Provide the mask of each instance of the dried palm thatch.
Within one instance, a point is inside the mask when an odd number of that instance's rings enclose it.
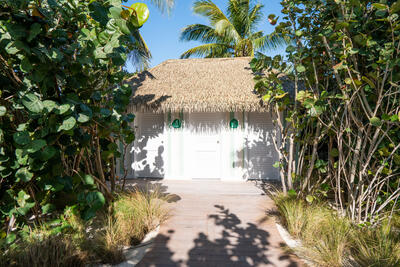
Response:
[[[261,112],[267,110],[259,95],[254,92],[254,76],[249,64],[251,58],[247,57],[239,58],[188,59],[168,60],[153,68],[135,75],[126,81],[132,86],[133,94],[130,111],[146,111],[150,110],[158,113],[170,111],[171,112],[228,112],[242,111],[251,112],[256,111]]]

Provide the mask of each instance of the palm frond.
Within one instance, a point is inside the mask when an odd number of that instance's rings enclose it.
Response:
[[[174,6],[175,2],[175,0],[147,0],[149,1],[155,6],[163,13],[165,12],[169,15]]]
[[[279,35],[275,34],[269,34],[271,35],[267,35],[260,37],[257,35],[253,37],[255,38],[251,38],[254,46],[254,50],[262,51],[271,50],[275,49],[286,44],[286,40]]]
[[[263,36],[264,36],[264,35],[263,31],[257,31],[259,32],[255,32],[251,34],[250,39],[254,40]]]
[[[249,26],[249,19],[248,13],[250,4],[250,0],[230,0],[228,6],[227,13],[229,18],[239,34],[242,38],[246,38],[246,36],[248,32]]]
[[[206,17],[209,21],[210,26],[199,24],[190,25],[183,29],[181,36],[181,40],[194,40],[203,42],[208,44],[190,49],[180,56],[186,58],[191,56],[220,57],[229,55],[238,56],[254,56],[254,52],[277,48],[286,42],[278,34],[264,36],[262,31],[256,32],[258,23],[264,18],[262,11],[263,5],[255,0],[228,0],[228,5],[226,14],[211,0],[197,0],[194,4],[193,9],[196,14]]]
[[[256,28],[259,22],[263,20],[264,18],[264,16],[262,12],[262,8],[265,7],[261,4],[255,4],[251,9],[249,13],[249,17],[250,31],[254,31]]]
[[[216,43],[212,43],[210,44],[206,44],[195,47],[188,50],[181,55],[180,58],[184,59],[192,56],[205,57],[214,57],[212,58],[219,57],[224,57],[225,55],[232,54],[230,51],[232,49],[230,46],[223,44]]]
[[[201,24],[193,24],[187,26],[183,28],[180,36],[180,40],[183,41],[200,41],[206,43],[219,41],[223,41],[224,40],[224,36],[217,33],[215,29],[209,26]]]
[[[201,15],[205,17],[210,20],[211,25],[213,25],[220,20],[228,20],[224,13],[220,10],[218,6],[210,0],[198,0],[200,1],[195,1],[193,5],[193,12],[196,14]]]
[[[224,27],[224,31],[228,31],[231,36],[231,38],[233,38],[237,40],[240,40],[240,36],[236,30],[234,26],[221,10],[220,10],[218,6],[210,0],[201,0],[195,2],[193,8],[194,13],[201,15],[209,19],[211,26],[216,26],[216,24],[221,23],[222,20],[225,25]]]
[[[215,25],[215,29],[216,33],[223,37],[226,43],[227,42],[237,42],[241,40],[242,39],[238,34],[237,30],[233,27],[232,26],[231,22],[230,22],[226,20],[219,20]]]
[[[145,41],[138,30],[133,32],[132,32],[130,37],[131,41],[131,45],[129,46],[130,50],[128,55],[128,59],[136,69],[137,71],[141,71],[149,67],[150,63],[151,55],[151,53]]]

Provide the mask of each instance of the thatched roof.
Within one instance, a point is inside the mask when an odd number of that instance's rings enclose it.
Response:
[[[153,68],[135,75],[126,81],[132,86],[133,94],[131,104],[132,110],[151,110],[155,112],[167,112],[165,111],[177,112],[181,111],[188,112],[193,112],[250,111],[267,111],[261,99],[254,91],[254,76],[249,65],[251,58],[245,57],[240,58],[191,59],[168,60]]]

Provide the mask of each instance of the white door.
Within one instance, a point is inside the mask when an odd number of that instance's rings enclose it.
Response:
[[[223,118],[222,113],[190,113],[189,124],[189,131],[190,141],[186,144],[190,147],[187,148],[191,150],[191,171],[190,169],[191,178],[217,179],[221,178],[221,152],[220,127],[222,124]]]
[[[137,135],[136,137],[137,143],[135,150],[134,161],[134,166],[135,177],[154,178],[160,178],[164,177],[164,159],[165,155],[164,140],[164,114],[148,113],[141,113],[138,117],[139,121]]]
[[[273,167],[273,165],[277,159],[277,154],[271,136],[273,128],[273,124],[269,113],[264,113],[252,112],[248,114],[248,120],[247,141],[246,139],[248,155],[247,163],[248,179],[278,179],[279,172],[278,169]]]

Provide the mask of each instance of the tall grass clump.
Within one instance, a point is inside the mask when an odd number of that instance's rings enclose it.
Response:
[[[278,210],[282,216],[281,217],[282,222],[287,228],[290,234],[296,238],[300,238],[301,233],[303,232],[306,226],[306,220],[304,220],[308,214],[305,214],[306,210],[304,207],[304,202],[298,201],[294,197],[286,196],[283,194],[277,194],[274,199],[277,206]]]
[[[0,264],[0,266],[21,266],[40,267],[77,266],[85,266],[86,256],[87,254],[79,249],[69,237],[58,234],[53,234],[51,230],[47,229],[47,227],[40,226],[29,231],[19,243],[15,244],[13,248],[6,251]]]
[[[50,224],[26,227],[24,234],[12,247],[8,248],[0,244],[0,267],[7,266],[55,267],[62,266],[85,266],[89,264],[109,263],[116,264],[124,261],[124,248],[139,244],[148,232],[153,230],[167,218],[168,210],[165,206],[165,201],[168,197],[163,196],[158,188],[150,190],[136,190],[120,193],[105,211],[98,213],[95,218],[89,221],[83,221],[73,209],[67,209],[58,221],[56,228]]]
[[[289,233],[297,239],[302,240],[302,246],[297,252],[306,258],[314,262],[320,266],[344,266],[347,260],[346,253],[346,249],[348,245],[348,238],[350,229],[348,221],[342,220],[338,220],[332,211],[328,209],[321,203],[316,203],[310,204],[302,200],[297,199],[296,196],[288,196],[281,194],[277,194],[274,199],[281,217],[281,221],[287,228]]]
[[[355,231],[352,239],[354,243],[353,252],[354,259],[362,266],[368,266],[377,267],[382,266],[391,267],[400,266],[400,237],[399,232],[394,229],[392,224],[388,221],[384,221],[382,224],[375,228],[367,229],[362,228]]]
[[[337,215],[337,212],[329,208],[326,203],[321,202],[313,203],[309,203],[294,196],[286,196],[282,194],[278,194],[273,198],[276,204],[280,215],[280,219],[290,234],[302,242],[302,246],[295,249],[298,254],[314,263],[318,266],[387,266],[400,266],[400,237],[398,225],[397,215],[393,216],[393,221],[385,220],[382,224],[374,226],[360,226],[353,223],[345,217]]]
[[[121,193],[113,204],[113,211],[104,215],[104,226],[102,230],[97,232],[95,236],[96,244],[95,250],[98,255],[108,262],[117,263],[123,261],[123,249],[124,247],[138,244],[145,236],[149,232],[155,229],[161,223],[167,219],[168,211],[163,203],[165,199],[157,188],[152,190],[137,190]]]

